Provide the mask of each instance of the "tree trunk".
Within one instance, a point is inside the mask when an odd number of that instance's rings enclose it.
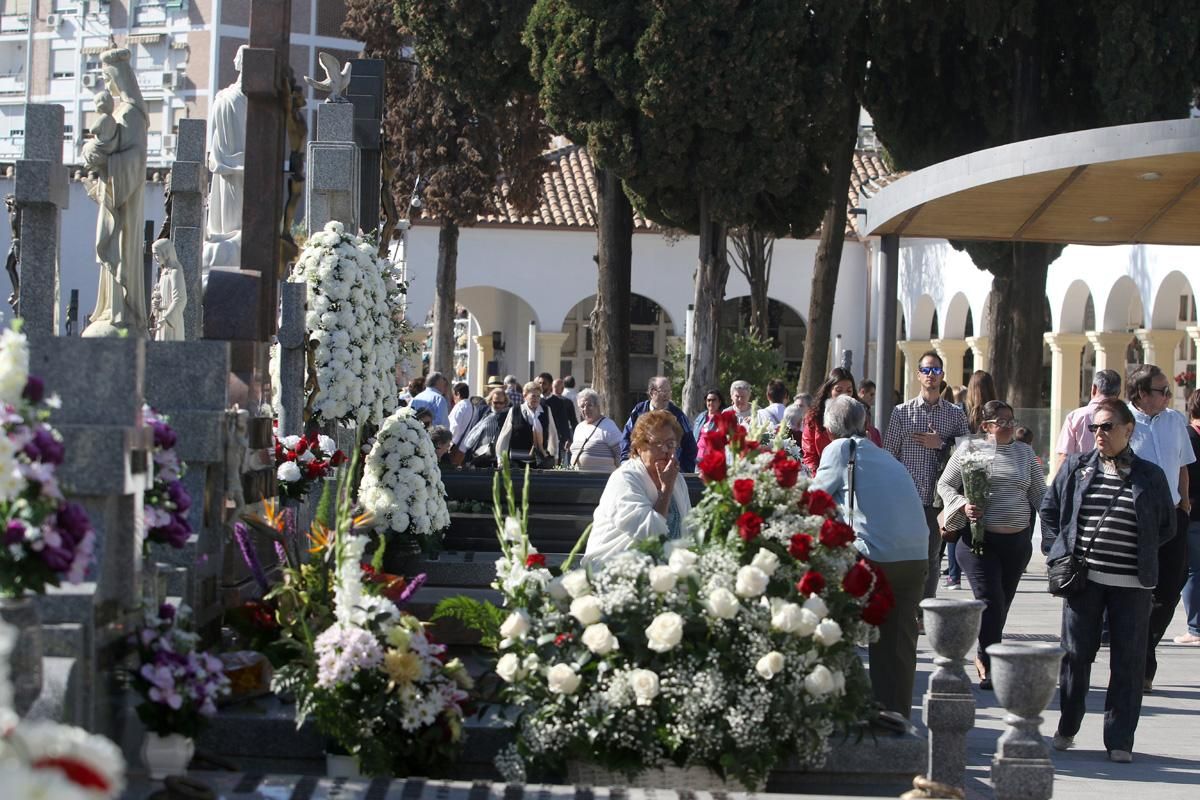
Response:
[[[430,370],[440,372],[454,382],[454,330],[457,264],[459,229],[455,223],[443,217],[439,233],[437,268],[433,314],[433,330],[430,363]]]
[[[685,414],[691,419],[703,409],[705,392],[717,385],[717,344],[721,304],[724,298],[730,267],[727,250],[727,230],[725,225],[710,217],[707,193],[702,192],[700,199],[700,234],[699,267],[695,282],[693,329],[693,343],[688,375],[685,383],[683,401]]]
[[[597,169],[596,176],[598,194],[597,221],[598,248],[597,252],[598,278],[596,302],[590,318],[594,354],[592,386],[603,398],[607,415],[621,425],[629,413],[629,366],[633,212],[620,178],[611,170]],[[578,350],[584,350],[581,338]],[[575,377],[580,381],[585,377],[581,374]]]
[[[830,173],[831,183],[829,204],[823,218],[821,235],[815,260],[803,359],[796,393],[811,393],[823,382],[830,369],[828,362],[833,312],[844,242],[851,163],[857,139],[859,108],[858,103],[847,103],[841,129],[841,139],[831,156]],[[835,365],[840,361],[841,353],[834,355]],[[880,302],[890,302],[885,298]]]
[[[1045,291],[1048,267],[1061,251],[1061,246],[1042,244],[1012,244],[1012,266],[994,277],[995,302],[992,326],[990,367],[999,397],[1015,408],[1038,408],[1042,406],[1041,397],[1046,296]]]
[[[746,278],[750,291],[750,314],[749,327],[751,336],[764,342],[769,336],[769,289],[774,239],[750,225],[729,233],[728,237],[737,257],[733,265]]]

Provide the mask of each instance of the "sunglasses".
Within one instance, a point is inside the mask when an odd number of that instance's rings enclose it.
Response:
[[[934,367],[922,366],[918,368],[918,372],[923,375],[939,375],[943,374],[943,368],[939,367]]]
[[[1014,428],[1019,426],[1019,422],[1014,419],[989,419],[984,421],[984,423],[993,425],[998,428]]]
[[[1168,386],[1160,388],[1156,388],[1152,387],[1147,390],[1149,394],[1160,394],[1164,397],[1167,397],[1171,396],[1172,392],[1171,388]]]
[[[1102,431],[1106,433],[1111,432],[1116,427],[1116,423],[1109,421],[1110,422],[1098,423],[1089,423],[1087,426],[1088,431],[1094,434],[1098,431]]]

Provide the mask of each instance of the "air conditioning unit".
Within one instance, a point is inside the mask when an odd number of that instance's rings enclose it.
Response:
[[[51,13],[47,15],[46,21],[48,26],[53,29],[57,29],[62,23],[62,15],[57,13]]]
[[[86,73],[81,76],[82,85],[87,88],[92,88],[97,85],[98,77],[95,73]]]
[[[163,134],[161,140],[161,148],[164,150],[175,150],[177,142],[177,134]]]
[[[179,83],[180,77],[176,72],[171,71],[162,73],[162,87],[165,89],[175,89]]]

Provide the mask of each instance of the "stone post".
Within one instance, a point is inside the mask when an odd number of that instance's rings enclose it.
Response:
[[[307,230],[310,235],[323,229],[328,221],[340,221],[348,232],[357,233],[359,223],[359,192],[360,164],[358,148],[354,143],[354,105],[347,103],[323,103],[317,106],[316,141],[309,142],[307,163],[309,172],[305,187]]]
[[[306,302],[307,284],[286,282],[281,285],[281,321],[277,336],[280,349],[280,397],[277,402],[279,417],[279,436],[300,435],[304,434],[304,414],[307,352],[306,315]]]
[[[904,363],[901,373],[903,377],[903,400],[908,400],[920,393],[921,389],[917,371],[921,355],[932,348],[931,340],[905,340],[897,342],[904,356]]]
[[[1130,332],[1112,332],[1090,331],[1085,333],[1095,352],[1095,370],[1111,369],[1120,374],[1123,382],[1126,376],[1126,352],[1129,344],[1133,337]]]
[[[965,339],[966,344],[972,349],[975,368],[977,370],[988,370],[988,359],[990,352],[990,344],[989,337],[985,336],[972,336]]]
[[[963,373],[963,358],[968,346],[965,340],[949,339],[940,339],[929,342],[943,359],[945,371],[943,377],[948,386],[956,387],[965,383]]]
[[[359,194],[360,226],[367,232],[380,228],[382,116],[385,94],[385,62],[381,59],[354,59],[346,98],[354,105],[354,141],[360,153]]]
[[[1046,332],[1044,338],[1051,348],[1051,399],[1049,441],[1049,451],[1054,452],[1061,427],[1067,413],[1080,405],[1082,391],[1081,382],[1082,350],[1088,339],[1083,333],[1054,333]]]
[[[474,394],[484,396],[488,374],[488,363],[495,358],[494,344],[491,332],[474,336],[474,340],[480,368],[476,377],[473,390]]]
[[[1182,331],[1175,329],[1138,329],[1134,332],[1143,349],[1143,363],[1157,365],[1169,378],[1173,378],[1176,371],[1176,349],[1181,339]]]
[[[1042,712],[1054,694],[1063,651],[1059,646],[1048,643],[1001,643],[987,647],[997,699],[1007,712],[1004,721],[1010,727],[1001,735],[992,764],[992,779],[996,800],[1050,800],[1053,794],[1054,768],[1049,751],[1039,731]]]
[[[924,703],[924,718],[929,731],[928,779],[960,789],[965,785],[966,734],[974,726],[975,704],[970,681],[963,668],[967,662],[964,657],[977,640],[982,611],[985,605],[983,601],[930,598],[921,601],[926,632],[936,655],[934,662],[939,668],[932,674]]]
[[[204,217],[204,198],[207,191],[207,168],[205,163],[206,123],[203,119],[184,119],[179,121],[177,153],[171,172],[171,238],[184,273],[188,302],[184,312],[184,339],[190,341],[198,339],[203,329],[202,274],[202,255],[205,226]]]
[[[62,163],[64,108],[58,105],[27,104],[25,108],[23,156],[16,162],[14,171],[15,201],[21,213],[20,284],[18,313],[25,321],[25,331],[30,338],[58,334],[59,271],[58,267],[60,212],[68,207],[69,190],[67,172]]]
[[[561,367],[561,357],[562,347],[568,335],[563,332],[546,332],[538,331],[537,336],[537,346],[536,373],[547,372],[557,378]]]

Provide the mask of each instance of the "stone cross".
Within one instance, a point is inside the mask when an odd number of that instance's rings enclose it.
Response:
[[[68,207],[68,176],[62,161],[64,110],[60,105],[26,104],[25,109],[25,131],[23,155],[15,164],[15,201],[21,213],[21,242],[19,311],[25,322],[25,332],[31,337],[56,335],[59,294],[58,245],[60,225],[60,212]]]
[[[308,143],[308,176],[305,199],[308,235],[321,231],[328,221],[342,222],[349,233],[358,232],[360,164],[358,147],[354,144],[355,106],[349,103],[324,103],[317,106],[316,140]]]
[[[176,159],[171,170],[172,212],[170,235],[183,270],[188,300],[184,313],[184,339],[191,341],[199,338],[203,327],[202,310],[201,264],[204,232],[204,199],[207,189],[207,168],[205,163],[206,123],[201,119],[184,119],[179,121]]]
[[[360,167],[359,190],[360,225],[366,231],[377,230],[380,222],[382,115],[384,104],[385,76],[385,62],[381,59],[354,59],[348,96],[355,109],[355,142],[359,148]]]
[[[281,319],[277,337],[280,349],[279,359],[280,387],[281,396],[276,403],[279,413],[279,436],[302,435],[304,431],[304,413],[307,351],[306,314],[307,284],[286,282],[281,285]]]

